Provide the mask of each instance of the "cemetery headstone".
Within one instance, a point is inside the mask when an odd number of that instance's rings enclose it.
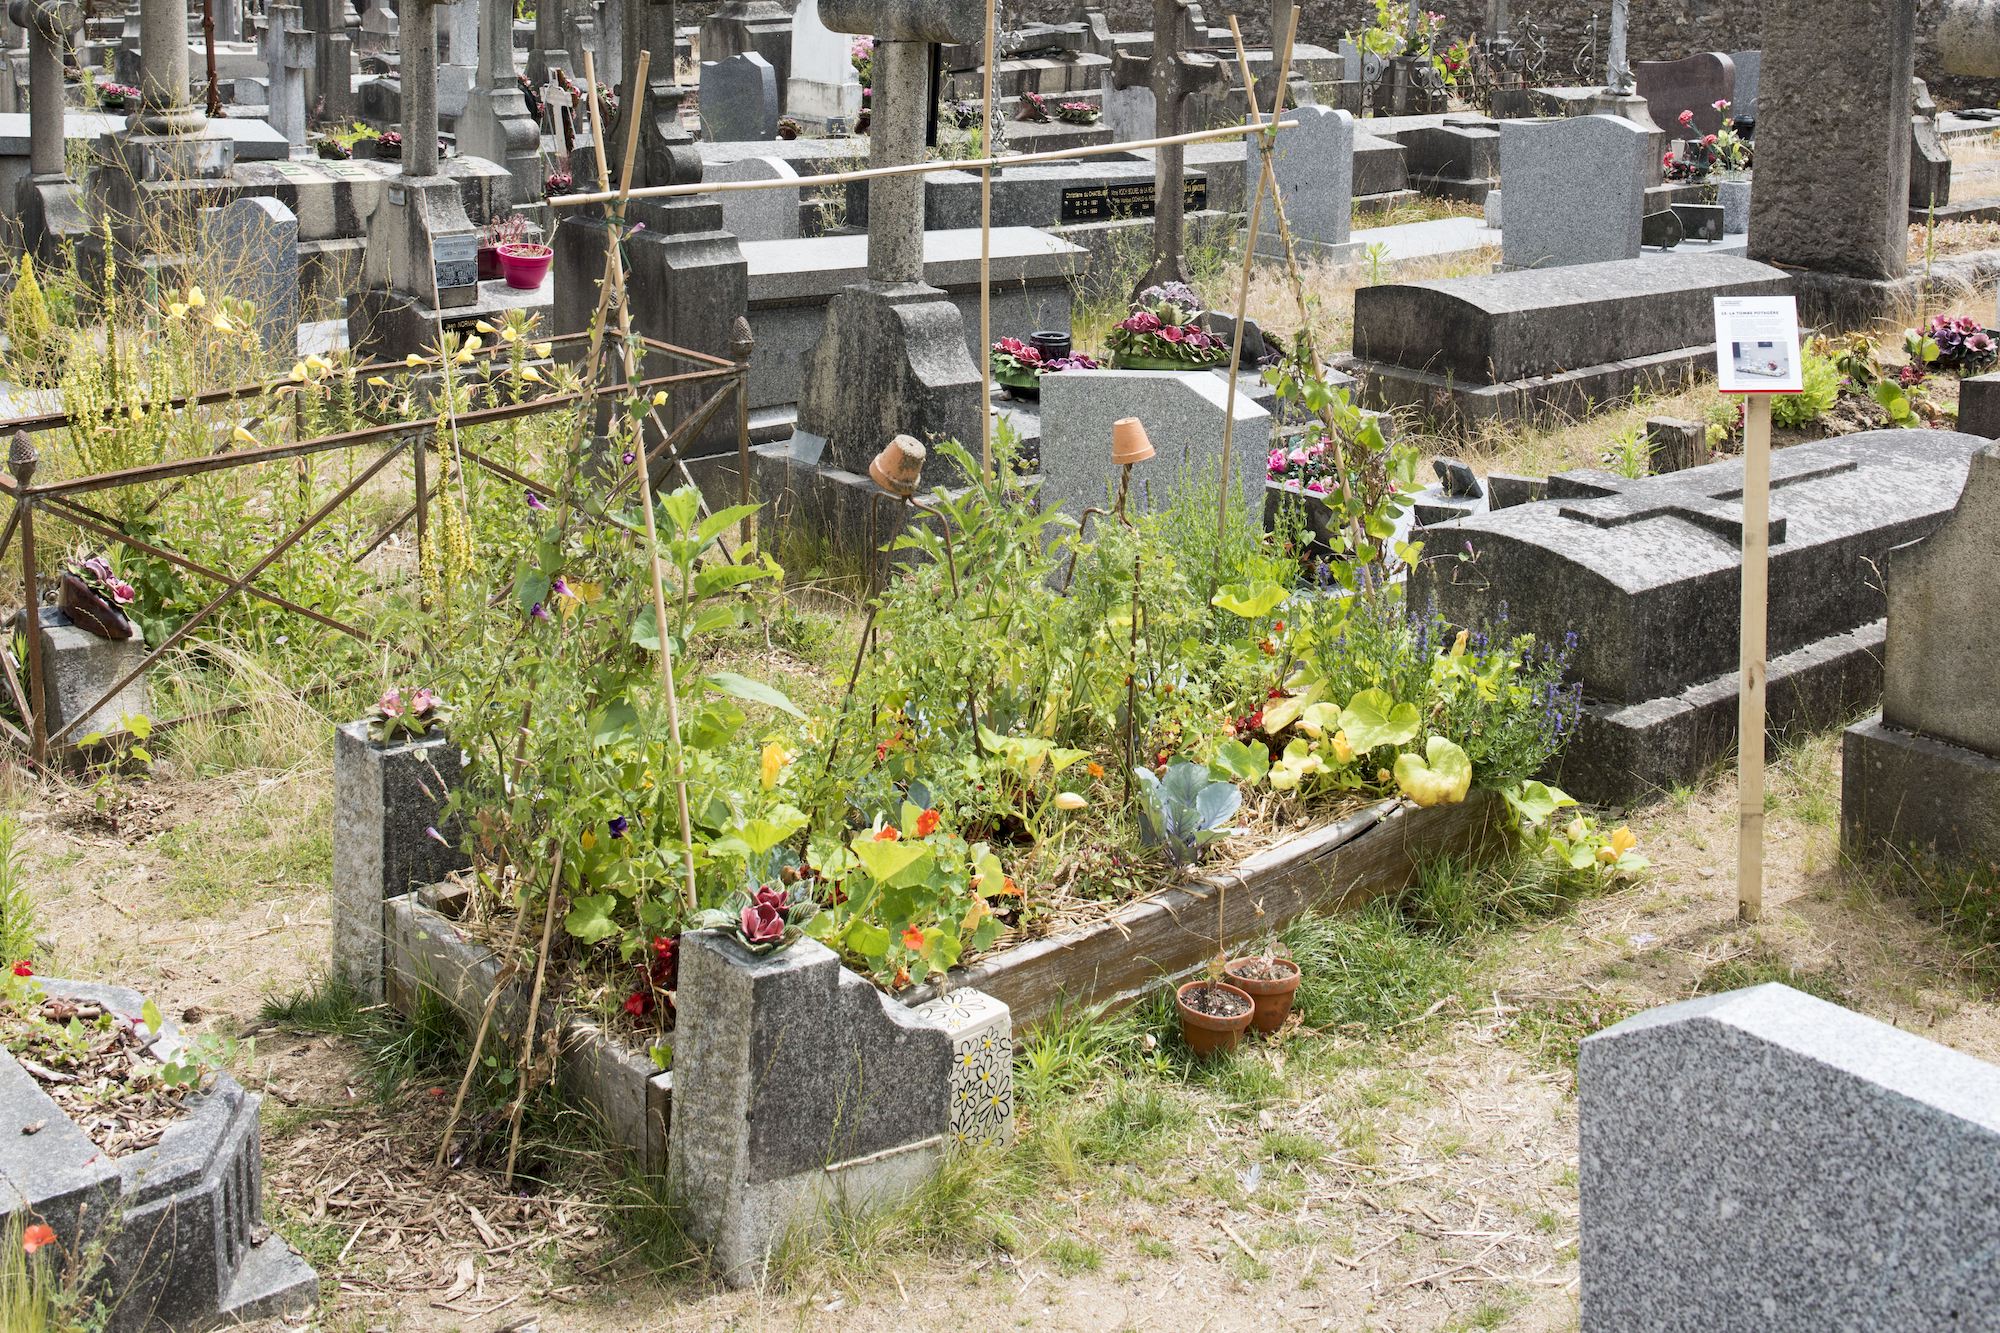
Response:
[[[786,112],[805,123],[843,134],[852,128],[863,107],[860,84],[851,59],[851,37],[832,31],[821,21],[819,0],[800,0],[793,16],[790,71],[786,97]]]
[[[1302,106],[1287,112],[1287,118],[1299,121],[1298,128],[1278,131],[1272,157],[1272,169],[1293,241],[1299,252],[1340,262],[1358,248],[1351,244],[1354,119],[1348,112],[1320,106]],[[1258,253],[1276,257],[1284,253],[1275,208],[1267,197],[1260,216],[1257,244]],[[1260,136],[1246,136],[1245,193],[1262,188]]]
[[[1169,477],[1184,467],[1197,476],[1213,476],[1218,464],[1229,405],[1226,379],[1210,371],[1176,372],[1103,370],[1049,374],[1040,381],[1040,501],[1047,506],[1059,506],[1076,516],[1088,507],[1104,507],[1117,471],[1109,461],[1113,422],[1133,416],[1144,423],[1159,457],[1155,467]],[[1261,515],[1273,423],[1268,411],[1239,389],[1235,404],[1230,484],[1239,489],[1244,513]],[[1134,508],[1145,508],[1144,499],[1133,499]]]
[[[198,244],[203,266],[216,290],[251,303],[256,312],[255,333],[268,352],[281,359],[297,355],[299,316],[299,220],[281,201],[267,196],[242,196],[218,208],[202,210]]]
[[[333,123],[342,123],[354,117],[354,97],[352,79],[353,42],[346,30],[341,0],[304,0],[305,21],[312,34],[313,60],[307,71],[307,90],[313,115]]]
[[[506,169],[495,190],[496,203],[518,206],[537,205],[543,197],[546,171],[540,128],[528,107],[513,61],[513,0],[460,0],[473,7],[479,23],[479,51],[474,83],[457,126],[457,143],[462,153],[487,160]]]
[[[39,691],[45,733],[50,735],[69,727],[68,743],[73,746],[92,733],[110,737],[125,735],[124,718],[153,715],[144,672],[129,682],[116,695],[99,703],[105,691],[125,678],[148,655],[142,629],[124,641],[106,639],[72,623],[61,610],[50,607],[41,609],[39,617],[42,680]]]
[[[1936,124],[1937,108],[1923,79],[1912,79],[1911,151],[1909,206],[1914,210],[1925,211],[1949,204],[1953,163],[1940,138]]]
[[[728,0],[701,24],[699,46],[703,61],[717,61],[740,55],[756,53],[772,67],[778,99],[786,95],[791,74],[792,16],[782,0]]]
[[[1735,745],[1742,531],[1742,462],[1731,460],[1638,481],[1591,469],[1549,477],[1549,499],[1464,520],[1433,533],[1434,550],[1451,554],[1423,560],[1411,574],[1408,605],[1431,605],[1455,626],[1478,629],[1494,621],[1504,601],[1511,625],[1548,643],[1580,635],[1572,669],[1588,700],[1557,780],[1566,792],[1597,804],[1627,804],[1692,781]],[[1936,531],[1952,511],[1972,458],[1988,441],[1950,432],[1886,429],[1794,446],[1773,455],[1770,542],[1768,720],[1772,735],[1864,709],[1879,695],[1886,602],[1877,573],[1893,549]],[[1727,258],[1707,255],[1678,262],[1721,265]],[[1665,258],[1635,268],[1677,263]]]
[[[1888,611],[1881,713],[1847,729],[1843,765],[1843,842],[1851,854],[1899,856],[1911,850],[1978,865],[2000,861],[2000,674],[1994,671],[1991,590],[2000,578],[2000,449],[1990,446],[1973,458],[1964,489],[1952,514],[1929,537],[1889,552],[1886,570]]]
[[[314,36],[305,29],[303,11],[294,4],[271,4],[266,13],[266,29],[262,39],[262,50],[269,77],[267,120],[296,151],[305,147],[307,138],[304,73],[312,66]]]
[[[1734,69],[1734,83],[1729,114],[1736,121],[1754,123],[1757,115],[1759,85],[1761,74],[1761,48],[1731,52],[1729,57]]]
[[[725,227],[744,241],[785,240],[801,236],[799,189],[770,188],[758,190],[719,193]],[[722,182],[749,180],[793,179],[799,174],[790,164],[778,158],[748,158],[727,164],[711,163],[704,166],[704,181]]]
[[[442,119],[454,122],[463,115],[476,78],[482,10],[491,0],[450,0],[442,4],[441,61],[437,73],[437,112]],[[511,32],[507,54],[511,57]]]
[[[1506,198],[1503,221],[1503,263],[1512,268],[1542,268],[1636,258],[1639,253],[1650,142],[1645,130],[1621,118],[1602,114],[1555,120],[1503,122],[1500,131],[1501,179]]]
[[[700,76],[700,110],[705,138],[711,141],[774,141],[779,117],[778,86],[774,69],[764,57],[753,52],[715,61],[702,61]]]
[[[1762,46],[1766,66],[1759,87],[1758,150],[1748,254],[1790,270],[1803,321],[1857,327],[1911,294],[1903,280],[1908,268],[1908,186],[1910,135],[1901,131],[1909,112],[1914,56],[1914,8],[1907,5],[1830,7],[1815,0],[1770,0],[1763,8]]]
[[[1121,52],[1113,57],[1111,80],[1114,87],[1126,88],[1143,85],[1151,91],[1155,108],[1152,136],[1167,137],[1190,131],[1188,108],[1191,96],[1202,91],[1220,92],[1228,86],[1228,72],[1218,59],[1197,49],[1206,44],[1197,8],[1188,0],[1154,0],[1153,50],[1143,57]],[[1154,149],[1156,206],[1151,264],[1134,286],[1134,291],[1169,282],[1186,282],[1189,276],[1184,258],[1184,146],[1175,145]]]
[[[1926,1330],[1977,1325],[2000,1300],[2000,1268],[1992,1263],[1991,1238],[2000,1220],[1993,1165],[2000,1148],[2000,1068],[1784,986],[1768,984],[1649,1010],[1583,1040],[1578,1057],[1581,1325],[1589,1333],[1635,1329]]]
[[[1678,127],[1683,111],[1693,111],[1693,133],[1696,137],[1719,132],[1725,113],[1715,107],[1715,103],[1733,98],[1737,79],[1731,57],[1717,52],[1705,52],[1674,61],[1640,62],[1636,65],[1637,93],[1647,101],[1654,122],[1663,127]]]

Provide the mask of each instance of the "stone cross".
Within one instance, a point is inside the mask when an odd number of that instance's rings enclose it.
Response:
[[[343,122],[352,118],[354,97],[351,78],[352,62],[352,40],[346,32],[344,0],[304,0],[304,15],[313,40],[313,60],[308,76],[314,115],[330,122]]]
[[[293,149],[302,149],[306,143],[306,112],[304,98],[304,72],[314,64],[314,35],[305,30],[302,11],[293,4],[273,3],[266,12],[267,27],[261,43],[269,80],[268,119],[273,128],[284,134]]]
[[[402,96],[401,111],[403,176],[418,178],[436,176],[439,168],[437,83],[438,77],[438,42],[436,0],[403,0],[402,48],[401,71]]]
[[[1636,80],[1627,58],[1628,0],[1612,0],[1606,72],[1606,91],[1616,96],[1627,96],[1636,92]]]
[[[1221,90],[1229,84],[1226,70],[1215,57],[1193,51],[1201,41],[1190,0],[1154,0],[1154,47],[1149,57],[1120,53],[1113,57],[1112,76],[1113,88],[1149,87],[1155,98],[1155,137],[1166,137],[1188,132],[1187,101],[1196,92]],[[1183,145],[1155,148],[1155,204],[1152,263],[1138,283],[1138,288],[1188,279],[1184,254],[1185,154]]]

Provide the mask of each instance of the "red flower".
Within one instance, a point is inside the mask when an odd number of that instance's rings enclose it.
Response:
[[[764,895],[760,894],[757,900],[742,910],[739,921],[742,934],[747,941],[753,944],[762,944],[777,941],[784,935],[785,917],[782,911],[774,907]]]
[[[1702,140],[1703,144],[1713,146],[1717,141],[1717,135],[1712,133],[1704,136]]]
[[[890,748],[890,741],[884,740],[876,745],[876,759],[877,763],[883,762],[886,758]]]
[[[1165,325],[1158,330],[1158,336],[1165,342],[1178,345],[1183,341],[1186,335],[1181,327],[1172,325]]]
[[[1283,620],[1276,620],[1273,625],[1273,632],[1280,634],[1285,633],[1286,625]]]
[[[23,1248],[25,1253],[32,1254],[44,1246],[56,1243],[57,1235],[52,1227],[44,1223],[35,1223],[25,1229],[23,1235]]]
[[[901,836],[899,830],[893,825],[887,825],[875,834],[873,840],[878,841],[897,841]]]
[[[916,824],[916,835],[920,838],[927,838],[936,831],[941,821],[941,814],[935,809],[927,809],[919,815]]]
[[[1683,110],[1679,116],[1679,123],[1684,126],[1692,125],[1694,118],[1694,113],[1690,110]]]
[[[651,1012],[654,1002],[651,994],[646,991],[636,991],[627,997],[623,1004],[624,1011],[634,1017],[642,1017]]]
[[[913,924],[906,927],[902,934],[902,942],[905,947],[913,951],[921,950],[924,943],[924,935],[922,930]]]
[[[13,968],[13,973],[18,977],[31,977],[35,975],[30,963],[25,959],[16,963]]]

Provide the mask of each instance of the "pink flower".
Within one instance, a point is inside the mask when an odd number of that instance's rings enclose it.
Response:
[[[434,710],[438,702],[437,696],[432,689],[426,687],[415,690],[408,708],[412,716],[425,716]]]
[[[760,891],[756,900],[741,911],[740,927],[745,939],[754,944],[769,943],[782,938],[785,924],[782,908],[773,905],[765,891]]]
[[[1679,117],[1679,123],[1684,126],[1691,126],[1694,121],[1694,113],[1690,110],[1684,110]]]
[[[394,717],[402,715],[404,708],[399,688],[391,687],[382,694],[377,703],[377,710],[383,717]]]
[[[1731,102],[1727,99],[1719,99],[1712,104],[1712,108],[1718,111],[1725,111],[1731,106]]]
[[[1182,343],[1187,336],[1181,326],[1166,325],[1157,330],[1158,336],[1165,342],[1177,345]]]
[[[1706,145],[1713,146],[1717,141],[1717,135],[1712,133],[1703,137],[1702,142]]]

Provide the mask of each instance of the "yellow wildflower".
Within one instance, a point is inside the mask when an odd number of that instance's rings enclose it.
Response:
[[[205,305],[205,296],[199,287],[190,287],[186,294],[186,302],[189,307],[199,309]]]

